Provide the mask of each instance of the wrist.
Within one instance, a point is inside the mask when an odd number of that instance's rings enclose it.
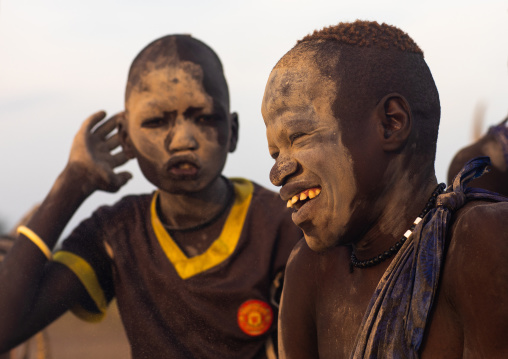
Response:
[[[96,188],[90,180],[90,175],[85,167],[75,163],[69,163],[60,174],[55,182],[54,189],[56,188],[58,192],[63,192],[69,198],[81,199],[84,200],[96,190]]]

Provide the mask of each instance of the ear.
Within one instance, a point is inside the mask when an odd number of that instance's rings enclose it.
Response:
[[[396,93],[386,95],[378,104],[378,115],[381,120],[381,124],[383,140],[382,147],[386,152],[398,151],[405,145],[411,133],[412,125],[412,116],[409,104],[405,98],[401,95]]]
[[[134,147],[128,133],[127,124],[127,118],[128,114],[126,111],[117,115],[117,130],[119,135],[119,139],[124,153],[129,159],[135,158],[135,154]]]
[[[237,146],[239,135],[239,119],[238,114],[235,112],[230,114],[231,126],[231,135],[229,147],[229,152],[231,153],[235,151]]]

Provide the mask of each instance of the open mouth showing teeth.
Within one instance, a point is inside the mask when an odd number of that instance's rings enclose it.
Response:
[[[291,199],[287,201],[287,207],[289,208],[293,208],[297,210],[306,203],[311,200],[318,196],[321,192],[321,188],[315,187],[317,188],[312,188],[305,190],[298,194],[293,196]]]
[[[182,163],[176,166],[176,167],[180,169],[186,170],[191,169],[196,167],[194,166],[189,163]]]
[[[170,171],[175,174],[180,175],[191,175],[196,173],[197,172],[197,168],[194,164],[187,162],[181,162],[171,167]]]

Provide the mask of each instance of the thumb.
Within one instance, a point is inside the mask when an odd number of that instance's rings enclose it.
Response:
[[[115,174],[112,184],[115,189],[115,193],[117,191],[123,186],[132,178],[132,174],[129,172],[126,171]]]

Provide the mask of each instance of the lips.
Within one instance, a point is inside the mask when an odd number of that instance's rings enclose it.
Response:
[[[166,163],[165,167],[166,171],[173,175],[177,177],[191,177],[197,175],[200,168],[199,164],[195,156],[189,155],[182,155],[173,157]]]

